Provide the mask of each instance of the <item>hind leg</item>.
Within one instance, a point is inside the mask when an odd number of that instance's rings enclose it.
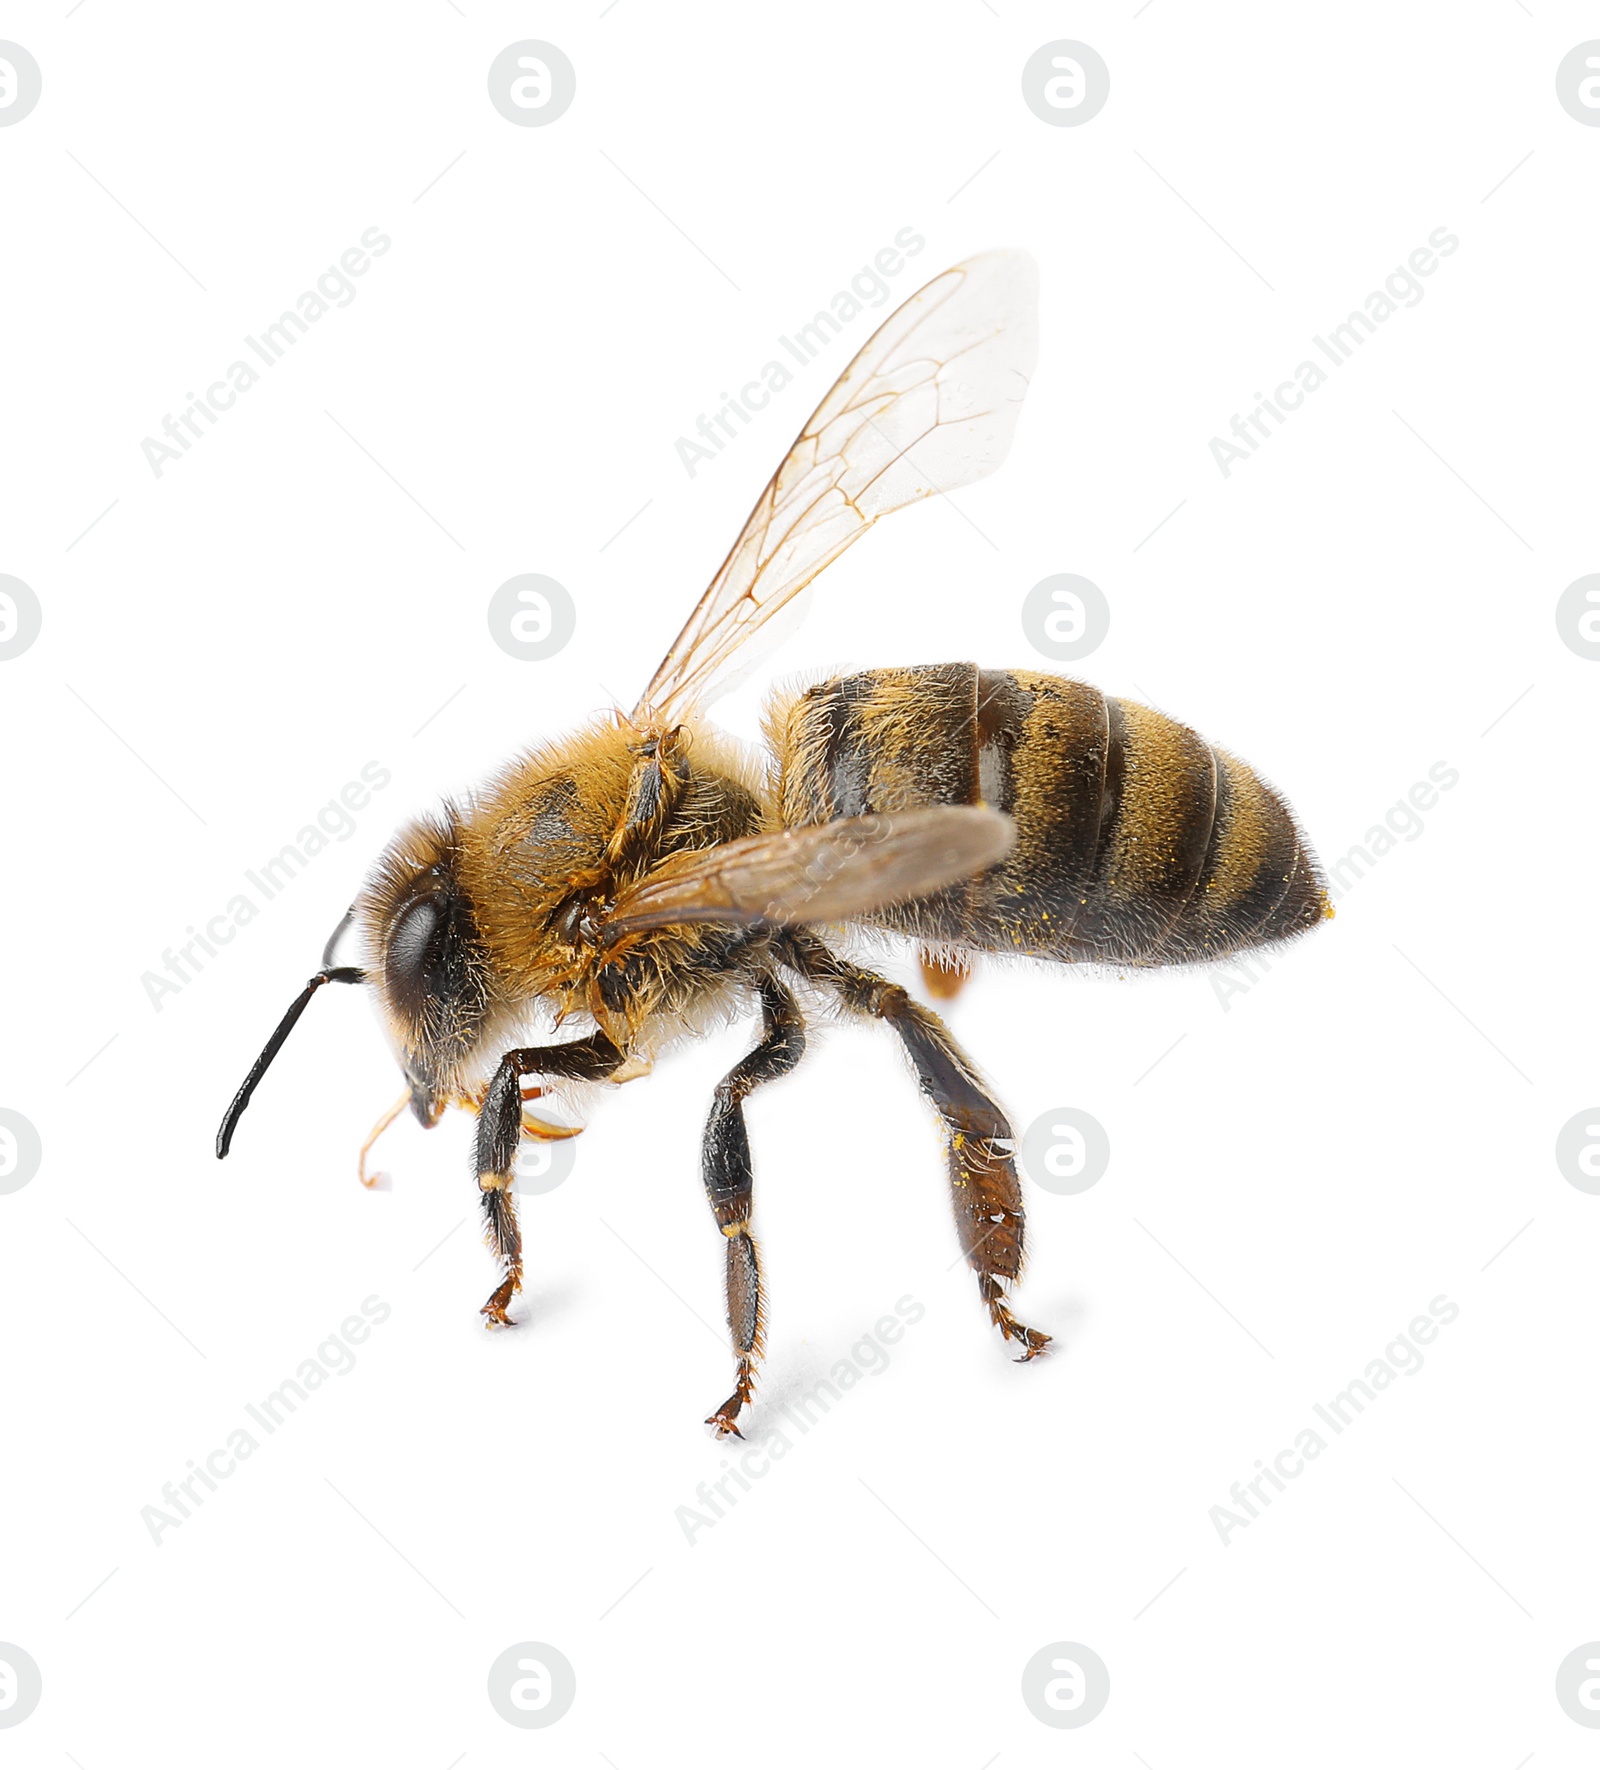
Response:
[[[919,968],[924,987],[933,999],[943,1002],[954,1000],[963,990],[971,975],[971,965],[961,957],[950,953],[924,947],[919,950]]]
[[[758,1248],[751,1232],[753,1172],[742,1102],[756,1086],[792,1071],[805,1050],[804,1027],[792,995],[770,975],[762,980],[763,1036],[759,1045],[726,1076],[717,1089],[703,1140],[702,1177],[714,1217],[725,1238],[725,1281],[728,1320],[736,1363],[735,1390],[705,1422],[719,1436],[742,1436],[735,1421],[753,1393],[756,1364],[761,1352],[763,1319]]]
[[[792,933],[786,944],[786,958],[809,980],[834,990],[849,1010],[887,1023],[902,1041],[915,1069],[921,1090],[938,1111],[944,1129],[953,1206],[963,1253],[977,1276],[980,1295],[1003,1338],[1020,1345],[1022,1362],[1037,1356],[1050,1343],[1050,1336],[1018,1322],[1007,1302],[1008,1287],[1021,1276],[1024,1246],[1024,1210],[1013,1157],[1014,1134],[1002,1110],[988,1093],[971,1064],[937,1016],[913,1000],[903,988],[841,959],[813,935]]]

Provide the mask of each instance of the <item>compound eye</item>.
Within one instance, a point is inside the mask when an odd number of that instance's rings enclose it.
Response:
[[[419,1006],[443,966],[447,915],[445,902],[440,896],[430,894],[418,898],[406,907],[397,918],[389,938],[386,970],[397,992],[411,1007]]]

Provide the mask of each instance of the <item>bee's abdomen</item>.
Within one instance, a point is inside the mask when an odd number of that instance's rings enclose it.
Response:
[[[1245,764],[1163,715],[1075,682],[1030,671],[985,671],[959,664],[867,672],[818,685],[792,704],[773,732],[782,760],[780,799],[783,822],[793,825],[910,806],[984,803],[1013,816],[1017,843],[1003,862],[971,881],[872,918],[879,924],[925,941],[1080,962],[1167,964],[1208,960],[1301,933],[1329,913],[1316,863],[1284,801]]]

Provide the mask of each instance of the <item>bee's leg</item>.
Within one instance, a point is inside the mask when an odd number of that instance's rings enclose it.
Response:
[[[499,1176],[479,1176],[484,1214],[485,1241],[502,1264],[505,1277],[480,1310],[490,1328],[515,1326],[507,1314],[512,1298],[521,1289],[522,1267],[520,1230],[510,1180]]]
[[[919,967],[926,992],[936,1000],[949,1001],[958,996],[971,976],[971,965],[961,957],[926,947],[919,950]]]
[[[490,1082],[479,1110],[475,1143],[475,1166],[484,1209],[486,1241],[503,1264],[503,1280],[480,1310],[491,1327],[513,1325],[506,1311],[522,1283],[521,1240],[511,1188],[523,1117],[522,1075],[534,1075],[601,1080],[622,1065],[622,1053],[601,1033],[559,1046],[506,1051]]]
[[[763,1036],[760,1044],[729,1073],[718,1086],[704,1136],[702,1160],[703,1181],[717,1224],[725,1237],[727,1314],[736,1362],[736,1389],[706,1422],[718,1436],[742,1436],[735,1422],[742,1408],[752,1398],[756,1363],[762,1350],[763,1320],[758,1249],[750,1229],[752,1206],[752,1163],[742,1103],[754,1087],[792,1071],[805,1050],[804,1026],[792,995],[770,974],[759,984],[763,1010]]]
[[[922,1091],[938,1111],[944,1126],[953,1205],[963,1252],[978,1279],[980,1294],[1002,1336],[1022,1347],[1022,1360],[1032,1359],[1049,1344],[1050,1336],[1017,1322],[1006,1302],[1007,1287],[1021,1275],[1024,1246],[1024,1210],[1013,1157],[1014,1135],[1005,1114],[984,1087],[973,1066],[936,1015],[913,1000],[902,987],[840,959],[815,936],[795,932],[786,938],[785,959],[813,982],[832,988],[851,1011],[884,1021],[896,1032],[912,1061]]]

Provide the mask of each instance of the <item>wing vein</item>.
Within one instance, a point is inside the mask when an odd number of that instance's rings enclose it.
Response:
[[[970,259],[935,278],[890,315],[857,354],[806,422],[652,679],[632,716],[634,724],[653,728],[677,723],[701,704],[732,655],[886,513],[974,482],[994,470],[1005,457],[1034,365],[1036,349],[1036,271],[1024,253],[992,252]]]

